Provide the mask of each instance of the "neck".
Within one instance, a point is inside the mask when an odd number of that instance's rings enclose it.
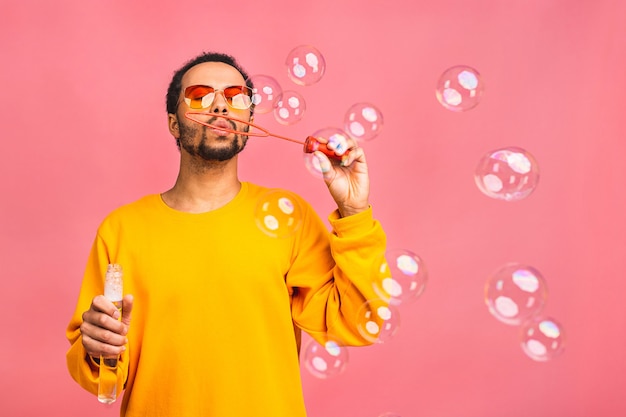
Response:
[[[241,183],[238,178],[237,171],[237,155],[230,160],[221,162],[217,161],[208,161],[196,162],[181,160],[180,170],[175,185],[170,189],[162,194],[163,201],[170,207],[179,211],[194,213],[208,212],[222,207],[232,200],[238,193],[241,187]]]

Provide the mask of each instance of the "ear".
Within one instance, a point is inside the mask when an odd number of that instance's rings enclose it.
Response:
[[[174,137],[178,139],[180,135],[179,126],[177,115],[170,113],[168,113],[168,127],[170,132]]]

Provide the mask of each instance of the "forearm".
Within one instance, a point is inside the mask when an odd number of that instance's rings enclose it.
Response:
[[[352,344],[366,344],[372,341],[363,337],[358,328],[358,315],[367,301],[381,298],[375,291],[372,282],[372,278],[384,260],[384,256],[386,248],[386,236],[380,223],[372,217],[371,207],[367,209],[355,215],[359,216],[351,219],[330,218],[334,231],[331,237],[331,252],[336,264],[333,275],[336,288],[336,313],[332,316],[327,318],[329,334],[336,333],[338,337],[342,337]]]

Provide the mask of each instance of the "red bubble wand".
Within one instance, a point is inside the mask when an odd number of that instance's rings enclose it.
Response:
[[[347,155],[350,151],[349,149],[341,155],[336,154],[333,150],[329,149],[326,144],[321,142],[313,136],[308,136],[305,141],[301,141],[269,132],[269,130],[247,121],[231,116],[199,111],[190,111],[185,113],[185,118],[214,129],[230,133],[240,134],[244,133],[248,136],[259,137],[268,137],[270,136],[303,145],[305,153],[312,153],[319,150],[331,159],[342,160],[343,156]],[[190,116],[192,115],[201,115],[218,117],[242,123],[260,131],[258,132],[244,132],[220,126],[213,125]]]

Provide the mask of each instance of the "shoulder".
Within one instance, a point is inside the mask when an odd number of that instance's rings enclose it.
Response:
[[[158,210],[159,205],[161,202],[160,194],[151,194],[142,197],[132,202],[127,203],[112,210],[102,221],[100,228],[106,227],[108,225],[115,225],[127,221],[131,221],[143,218],[150,212]]]
[[[132,202],[127,203],[115,209],[109,213],[108,217],[123,216],[131,213],[140,212],[153,209],[157,207],[161,201],[161,198],[159,194],[151,194],[142,197]]]

